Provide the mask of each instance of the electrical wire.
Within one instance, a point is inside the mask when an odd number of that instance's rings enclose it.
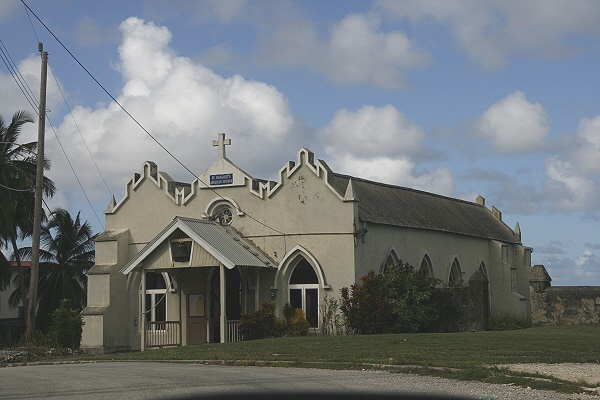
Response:
[[[154,136],[113,96],[96,78],[75,56],[62,42],[31,8],[26,4],[24,0],[20,0],[24,5],[40,23],[54,38],[60,45],[73,59],[88,75],[116,104],[123,112],[175,161],[201,183],[222,199],[225,200],[227,199],[219,193],[200,179],[201,178],[189,168],[170,151]],[[285,241],[285,233],[277,229],[272,227],[249,214],[245,213],[246,216],[265,227],[270,229],[284,236]],[[243,211],[237,207],[235,207],[239,211]]]
[[[71,162],[54,127],[50,119],[48,117],[48,121],[60,147],[73,173],[86,199],[98,221],[104,230],[105,227],[98,215],[91,202]]]
[[[58,80],[55,75],[52,68],[50,68],[51,73],[63,98],[64,102],[67,107],[75,125],[92,161],[106,188],[110,197],[112,193],[108,186],[106,181],[99,168],[90,150],[86,141],[76,120],[63,92]]]
[[[5,54],[4,50],[2,41],[0,39],[0,44],[2,44],[0,47],[0,57],[7,68],[12,77],[15,81],[17,85],[37,115],[39,115],[39,111],[36,108],[34,104],[36,101],[35,99],[31,99],[30,96],[25,88],[24,83],[20,81],[10,62],[8,58]]]
[[[0,41],[0,51],[3,55],[6,51],[6,59],[2,57],[3,61],[19,87],[30,103],[38,115],[37,109],[39,106],[38,100],[34,97],[32,100],[38,107],[34,106],[25,92],[33,93],[24,79],[20,85],[16,76],[18,75],[22,76],[18,68],[14,62],[3,42]],[[89,198],[66,152],[54,127],[51,120],[46,113],[46,118],[51,127],[51,128],[54,133],[58,143],[80,187],[89,205],[101,226],[105,229],[104,225],[100,219]]]
[[[35,29],[29,13],[29,10],[25,6],[26,13],[33,31],[34,34],[38,43],[40,43],[40,42],[39,38]]]

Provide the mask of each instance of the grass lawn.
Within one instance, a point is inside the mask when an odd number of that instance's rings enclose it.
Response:
[[[600,363],[600,326],[551,327],[547,326],[519,330],[437,334],[407,334],[291,337],[222,344],[210,344],[114,354],[102,358],[118,360],[218,360],[233,364],[240,361],[263,361],[267,365],[276,365],[285,361],[284,365],[331,368],[375,368],[435,375],[500,383],[513,383],[527,386],[573,392],[580,391],[585,384],[573,384],[554,379],[538,379],[541,377],[494,368],[496,364],[528,363]]]
[[[377,335],[329,336],[289,337],[222,344],[210,344],[160,349],[146,351],[114,354],[107,358],[126,360],[262,360],[275,361],[364,363],[462,368],[471,366],[514,363],[529,363],[600,362],[600,326],[595,326],[555,327],[538,327],[521,330],[434,334],[399,334]]]

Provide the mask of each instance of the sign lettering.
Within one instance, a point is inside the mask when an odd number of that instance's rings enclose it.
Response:
[[[210,185],[222,185],[233,184],[233,174],[219,174],[215,175],[210,175]]]

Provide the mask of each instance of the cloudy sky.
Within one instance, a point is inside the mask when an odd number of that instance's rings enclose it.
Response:
[[[484,195],[487,207],[497,206],[510,227],[520,222],[524,244],[534,248],[533,263],[546,265],[555,285],[600,285],[600,56],[600,2],[593,0],[456,0],[382,1],[138,0],[133,1],[27,0],[27,4],[109,92],[176,156],[199,175],[217,157],[211,142],[219,131],[233,139],[227,156],[255,177],[269,178],[304,145],[339,172],[469,200]],[[89,206],[59,146],[57,135],[101,221],[111,193],[121,198],[126,180],[148,159],[178,180],[191,182],[193,177],[179,166],[124,114],[31,14],[34,29],[50,56],[48,107],[54,130],[47,126],[47,153],[53,164],[50,173],[60,191],[49,203],[82,213],[98,232],[103,228]],[[1,0],[0,5],[0,39],[34,93],[38,94],[40,67],[37,40],[24,7],[20,0]],[[18,109],[32,109],[4,65],[0,64],[0,114],[7,120]],[[23,140],[37,138],[33,123],[24,131]],[[59,85],[73,113],[65,104]]]

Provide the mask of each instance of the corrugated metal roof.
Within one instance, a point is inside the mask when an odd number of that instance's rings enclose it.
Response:
[[[483,205],[408,188],[379,183],[340,174],[333,174],[333,178],[330,183],[340,195],[344,196],[348,183],[348,179],[352,179],[355,194],[359,201],[359,218],[364,221],[382,224],[449,232],[471,236],[497,240],[510,243],[520,243],[519,237],[505,224],[494,217]]]
[[[176,217],[179,221],[190,229],[200,237],[205,240],[208,245],[217,252],[226,258],[235,266],[248,266],[263,267],[274,266],[274,262],[257,247],[248,241],[242,238],[240,234],[231,227],[224,227],[213,221],[192,219],[190,218]],[[208,251],[212,253],[208,248]]]
[[[257,247],[243,237],[231,227],[224,227],[211,220],[201,220],[183,217],[175,217],[173,221],[156,236],[135,256],[119,271],[127,274],[137,266],[164,241],[169,239],[172,233],[178,229],[182,231],[221,262],[225,266],[230,269],[238,266],[261,267],[276,267],[276,263],[272,260]]]

